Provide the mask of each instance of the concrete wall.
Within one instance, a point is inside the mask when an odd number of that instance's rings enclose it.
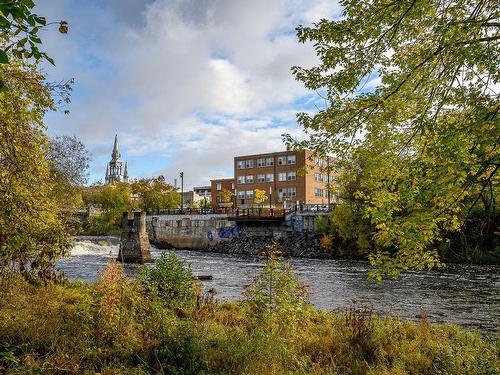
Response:
[[[147,226],[150,242],[161,248],[170,248],[199,250],[208,248],[219,241],[229,240],[235,236],[239,235],[239,230],[235,223],[227,219],[227,217],[220,218],[198,219],[192,217],[180,218],[162,218],[154,217],[147,222]]]
[[[216,246],[219,242],[228,241],[241,237],[261,237],[281,237],[287,235],[291,232],[306,232],[313,233],[317,231],[315,217],[323,214],[296,214],[290,215],[284,223],[247,222],[243,221],[237,223],[228,219],[227,215],[164,215],[147,217],[147,226],[150,242],[160,248],[169,248],[199,250],[204,250]]]

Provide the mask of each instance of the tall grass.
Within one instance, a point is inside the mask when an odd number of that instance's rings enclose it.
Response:
[[[307,295],[289,266],[272,257],[261,275],[257,276],[246,291],[246,300],[241,302],[217,302],[212,293],[201,293],[189,269],[173,256],[161,260],[156,269],[142,272],[137,280],[128,279],[119,265],[113,262],[101,274],[97,283],[68,282],[35,287],[16,274],[2,275],[0,283],[0,373],[11,374],[358,374],[499,374],[499,341],[484,339],[477,333],[448,324],[431,325],[426,319],[416,323],[389,317],[382,317],[354,308],[338,313],[319,311],[307,303]]]

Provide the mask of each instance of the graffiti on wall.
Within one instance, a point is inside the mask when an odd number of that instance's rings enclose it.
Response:
[[[296,231],[303,231],[304,229],[304,224],[303,217],[299,215],[296,215],[291,218],[292,222],[291,223],[292,228]]]
[[[239,237],[241,234],[241,228],[240,228],[236,226],[226,226],[217,230],[209,231],[207,233],[207,237],[209,241],[219,241],[225,239],[231,239]]]

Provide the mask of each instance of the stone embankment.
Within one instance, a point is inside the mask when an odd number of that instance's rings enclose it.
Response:
[[[274,245],[276,249],[280,251],[283,256],[288,257],[319,258],[335,258],[335,253],[332,251],[324,250],[321,246],[320,241],[321,235],[312,233],[287,232],[280,236],[253,236],[244,234],[229,241],[221,241],[203,250],[218,253],[253,255],[261,255],[269,246]]]

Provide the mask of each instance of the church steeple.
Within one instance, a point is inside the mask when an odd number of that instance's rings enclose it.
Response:
[[[115,134],[114,144],[113,148],[112,155],[111,155],[114,160],[118,159],[122,156],[121,155],[119,151],[118,144],[117,134]]]
[[[125,162],[124,172],[123,176],[123,180],[124,182],[128,182],[128,169],[127,162]]]
[[[109,182],[109,164],[107,164],[107,166],[105,178],[105,184],[108,184]]]
[[[126,162],[122,175],[122,167],[123,163],[120,159],[121,155],[119,151],[118,138],[115,133],[113,148],[111,156],[111,160],[107,166],[105,184],[111,184],[115,182],[128,182],[128,169]]]

